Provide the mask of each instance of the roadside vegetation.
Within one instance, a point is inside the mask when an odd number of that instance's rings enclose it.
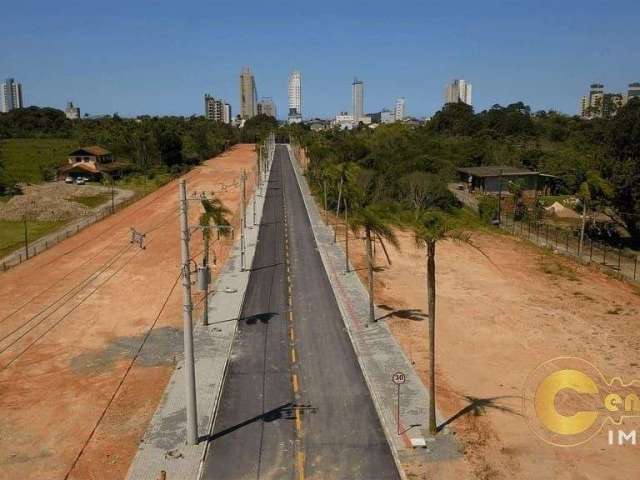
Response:
[[[0,259],[14,251],[24,247],[24,222],[0,220]],[[29,242],[33,242],[59,228],[64,224],[64,222],[48,221],[29,221],[27,225]]]

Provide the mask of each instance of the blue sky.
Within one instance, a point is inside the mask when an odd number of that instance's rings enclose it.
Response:
[[[409,113],[418,116],[431,115],[441,107],[445,83],[455,77],[472,81],[475,110],[522,100],[536,109],[554,109],[575,114],[579,98],[593,81],[603,82],[608,90],[623,91],[629,82],[640,81],[640,1],[557,0],[553,1],[342,1],[156,1],[138,0],[105,2],[65,0],[59,2],[22,0],[5,6],[0,37],[0,78],[14,77],[22,82],[26,104],[61,108],[71,99],[86,112],[96,114],[117,112],[123,115],[201,113],[204,92],[229,100],[237,114],[239,104],[238,76],[242,65],[250,65],[255,73],[259,96],[273,96],[280,116],[286,112],[287,73],[295,67],[303,73],[303,115],[328,117],[350,108],[351,81],[355,75],[365,82],[365,111],[371,112],[392,106],[395,96],[405,96]]]

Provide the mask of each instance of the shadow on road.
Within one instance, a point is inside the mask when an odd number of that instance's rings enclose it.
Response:
[[[278,266],[283,264],[282,262],[278,262],[280,263],[276,263],[262,266],[252,268],[250,271],[253,272],[269,268]]]
[[[271,319],[279,314],[275,312],[263,312],[265,313],[260,313],[248,316],[242,317],[237,320],[246,322],[246,324],[251,325],[256,324],[258,321],[265,324],[269,322]]]
[[[246,426],[258,421],[270,422],[281,419],[292,420],[295,418],[294,408],[294,404],[290,402],[282,405],[264,413],[244,421],[234,426],[228,428],[212,435],[203,436],[200,440],[203,441],[213,441]]]

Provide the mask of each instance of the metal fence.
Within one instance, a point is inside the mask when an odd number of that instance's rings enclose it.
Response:
[[[39,239],[29,243],[28,249],[23,247],[1,259],[1,265],[2,271],[6,271],[10,268],[19,264],[45,251],[49,248],[74,235],[93,224],[118,211],[125,208],[140,199],[139,194],[134,194],[125,199],[116,200],[114,207],[109,203],[102,206],[98,211],[82,217],[76,220],[57,231],[46,235]]]
[[[615,246],[589,238],[585,235],[582,251],[579,256],[579,236],[573,232],[542,221],[536,221],[530,218],[518,220],[512,215],[504,214],[501,218],[501,227],[515,235],[528,240],[539,246],[551,248],[555,251],[580,259],[585,263],[596,263],[617,273],[627,279],[636,281],[640,280],[640,271],[638,265],[638,255],[627,251],[621,246]]]

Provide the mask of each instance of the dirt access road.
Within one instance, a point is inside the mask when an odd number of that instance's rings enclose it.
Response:
[[[596,366],[610,379],[618,375],[627,382],[639,378],[640,350],[640,290],[588,267],[580,266],[568,259],[506,235],[475,232],[471,238],[485,255],[468,245],[443,242],[437,247],[437,309],[436,356],[437,405],[444,417],[450,419],[460,413],[449,425],[456,435],[462,455],[457,459],[407,466],[411,478],[548,479],[594,480],[638,477],[638,446],[608,446],[608,426],[588,443],[575,447],[556,447],[543,442],[531,432],[522,413],[522,393],[527,377],[543,362],[566,355],[583,358]],[[410,233],[400,232],[401,251],[389,248],[392,264],[388,267],[381,248],[377,248],[377,265],[385,267],[375,278],[376,303],[390,313],[386,320],[424,383],[428,386],[426,299],[426,262],[424,250],[417,250]],[[364,282],[366,273],[363,241],[352,239],[350,246],[353,261]],[[624,430],[640,429],[640,420],[628,419]],[[343,230],[339,230],[339,242],[344,240]]]
[[[173,181],[145,198],[27,262],[0,276],[0,475],[1,479],[119,479],[124,477],[142,436],[182,351],[182,312],[179,280],[180,260],[178,210],[178,182]],[[247,193],[253,192],[256,157],[253,145],[238,145],[227,152],[206,162],[186,175],[188,193],[214,191],[234,214],[233,224],[239,224],[240,176],[243,169],[248,171]],[[144,251],[129,243],[131,225],[146,234]],[[215,245],[219,266],[224,262],[230,247],[230,240]],[[201,210],[199,200],[190,203],[190,224],[196,224]],[[201,235],[193,234],[192,253],[197,259],[202,248]],[[201,317],[197,308],[193,321]]]

